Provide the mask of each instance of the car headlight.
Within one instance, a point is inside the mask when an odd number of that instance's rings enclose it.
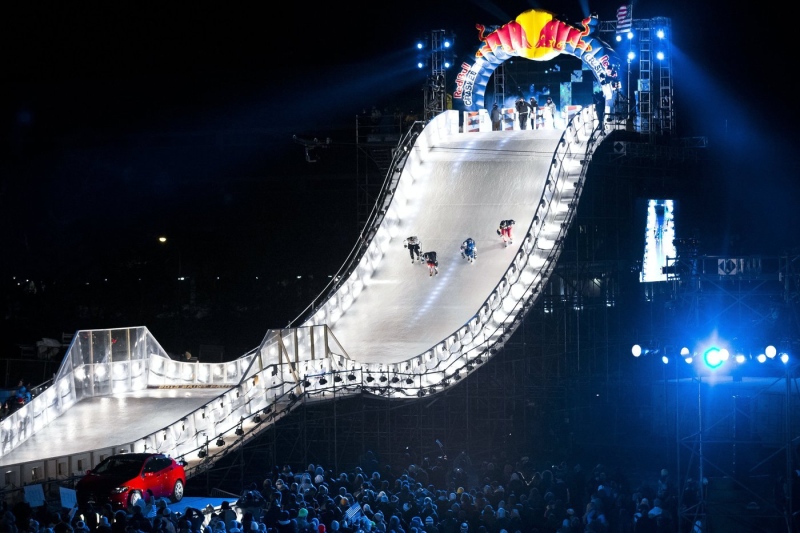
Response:
[[[128,487],[126,486],[122,486],[112,489],[111,493],[114,494],[120,494],[128,491]]]

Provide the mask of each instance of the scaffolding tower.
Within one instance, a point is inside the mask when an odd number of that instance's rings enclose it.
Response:
[[[628,102],[627,118],[634,118],[635,130],[640,133],[648,135],[671,135],[675,130],[675,117],[673,103],[673,91],[671,42],[672,36],[671,19],[663,17],[657,17],[650,19],[633,19],[630,35],[619,35],[617,52],[622,55],[621,60],[625,62],[621,82]],[[614,41],[608,36],[617,36],[617,21],[601,21],[597,30],[609,44]]]
[[[446,74],[446,64],[451,53],[451,42],[448,38],[446,30],[432,30],[430,37],[430,74],[424,90],[424,119],[426,123],[443,112],[448,108],[448,100]]]

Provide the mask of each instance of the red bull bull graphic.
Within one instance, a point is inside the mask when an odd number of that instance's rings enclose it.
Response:
[[[598,22],[595,14],[582,20],[580,29],[555,18],[551,12],[533,9],[523,12],[514,20],[487,34],[485,26],[480,24],[476,25],[481,43],[473,60],[463,62],[456,78],[456,87],[453,94],[454,104],[462,110],[475,110],[483,107],[486,85],[493,71],[506,60],[513,57],[520,57],[538,61],[546,61],[564,53],[572,55],[582,60],[591,70],[601,84],[614,83],[620,62],[612,48],[593,35]]]

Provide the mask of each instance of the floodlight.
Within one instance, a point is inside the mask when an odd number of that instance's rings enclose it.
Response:
[[[722,353],[720,349],[716,347],[710,347],[704,352],[703,357],[704,362],[709,368],[714,369],[718,368],[724,361]]]

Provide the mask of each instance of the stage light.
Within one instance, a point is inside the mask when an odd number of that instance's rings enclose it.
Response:
[[[387,377],[385,375],[381,375],[379,379],[381,382],[385,382],[387,381]]]
[[[347,376],[348,378],[348,380],[353,381],[356,379],[356,376],[352,373]]]
[[[324,376],[319,379],[319,383],[320,385],[324,385],[327,384],[327,380]]]
[[[446,69],[451,67],[451,63],[447,61],[445,61],[444,64],[444,66]]]
[[[756,359],[759,363],[764,363],[767,359],[766,355],[762,353],[757,356]]]
[[[776,347],[772,345],[768,345],[765,350],[765,352],[764,352],[767,357],[771,359],[775,357],[777,353],[777,351]]]
[[[418,62],[417,65],[418,68],[421,69],[425,67],[423,66],[425,66],[423,62]]]
[[[405,382],[409,385],[413,384],[413,379],[410,377],[408,377]]]
[[[221,436],[217,439],[216,444],[219,447],[221,447],[225,445],[225,441],[224,440]]]
[[[198,453],[198,457],[201,458],[201,459],[206,457],[207,456],[207,452],[206,449],[200,449]]]
[[[235,434],[238,436],[243,436],[244,434],[243,428],[240,426],[238,426],[235,431]]]
[[[656,54],[656,58],[659,60],[663,60],[665,57],[664,53],[662,51],[658,51]]]
[[[663,355],[661,359],[663,363],[665,365],[669,363],[669,358],[665,355]]]
[[[456,372],[453,379],[457,381],[461,379],[461,376],[459,372]]]
[[[253,419],[253,422],[256,424],[260,424],[262,421],[261,417],[259,415],[255,415]]]
[[[690,351],[687,347],[682,347],[680,353],[682,357],[686,357],[690,355],[691,352]]]
[[[337,374],[334,378],[334,382],[338,383],[341,382],[342,382],[342,377]]]
[[[722,365],[724,361],[722,352],[719,348],[715,347],[709,347],[703,354],[703,360],[706,366],[712,369],[715,369]]]
[[[448,40],[445,40],[443,44],[444,48],[450,48],[451,44],[452,43]]]
[[[617,42],[621,42],[622,40],[622,36],[619,34],[616,35],[616,40]]]
[[[290,392],[288,396],[290,401],[293,402],[297,401],[298,397],[297,396],[294,392]]]
[[[633,51],[629,51],[631,52],[628,52],[627,57],[628,61],[631,61],[635,59],[636,55]]]
[[[639,344],[634,344],[631,351],[634,357],[638,357],[641,356],[642,352],[642,348]]]
[[[739,364],[743,364],[745,361],[746,363],[746,356],[743,354],[740,353],[735,356],[735,361]]]
[[[398,383],[400,380],[395,374],[391,380],[392,383]]]
[[[628,40],[632,40],[634,36],[633,32],[631,31],[629,31],[626,35],[628,39]]]
[[[419,397],[423,397],[426,394],[424,389],[420,389],[417,394]]]
[[[366,381],[370,383],[374,381],[374,378],[370,375],[368,374]]]
[[[658,29],[656,32],[656,34],[659,39],[663,39],[665,37],[665,33],[663,29]]]
[[[781,361],[783,364],[787,364],[789,360],[789,355],[786,353],[781,353],[779,357]]]
[[[422,50],[424,47],[424,43],[420,42],[417,42],[416,47],[418,50]]]

